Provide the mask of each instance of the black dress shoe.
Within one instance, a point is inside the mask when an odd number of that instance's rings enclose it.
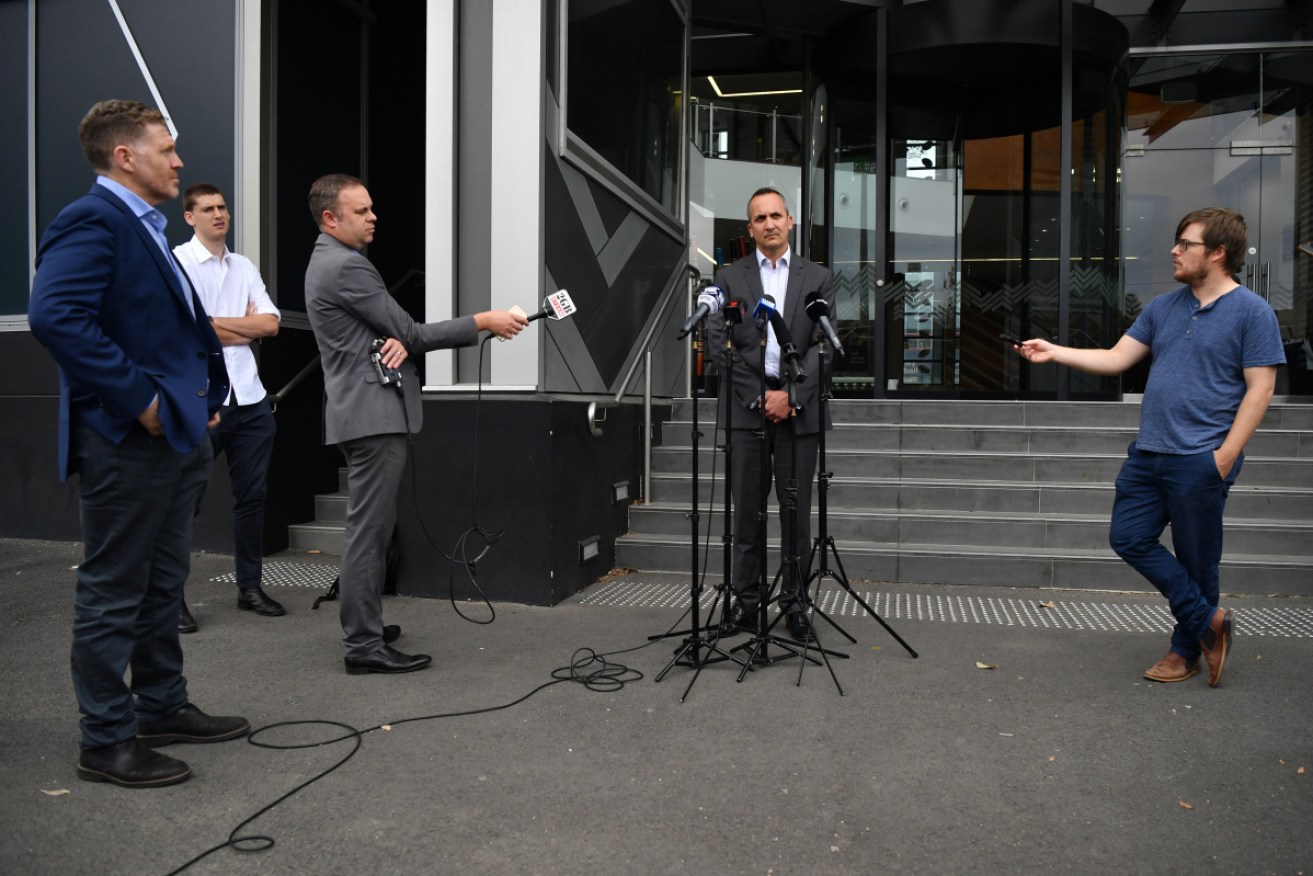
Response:
[[[398,639],[401,634],[401,628],[397,625],[385,625],[383,629],[382,640],[385,645],[389,644]]]
[[[239,594],[237,604],[239,610],[253,611],[260,615],[270,617],[281,616],[285,614],[285,610],[283,606],[263,592],[260,586],[239,589]]]
[[[245,718],[234,716],[209,716],[192,704],[188,703],[174,713],[159,721],[138,723],[137,739],[148,746],[155,747],[175,743],[209,743],[226,741],[244,736],[250,731],[250,724]]]
[[[130,739],[115,745],[81,750],[76,771],[80,779],[93,782],[107,782],[126,788],[147,788],[167,786],[185,781],[191,776],[190,767],[184,762],[153,751],[136,739]]]
[[[195,633],[198,628],[197,623],[184,602],[181,607],[178,624],[178,630],[180,634],[186,634]]]
[[[386,674],[411,672],[427,667],[433,659],[428,655],[407,655],[384,644],[381,650],[367,657],[361,658],[344,658],[345,670],[347,674],[381,673]]]
[[[720,625],[718,634],[722,637],[728,637],[736,635],[742,631],[755,632],[757,618],[756,611],[749,611],[740,603],[734,606],[727,620]]]
[[[787,623],[790,634],[796,640],[805,642],[814,638],[814,633],[812,625],[806,615],[802,612],[798,612],[787,615]]]

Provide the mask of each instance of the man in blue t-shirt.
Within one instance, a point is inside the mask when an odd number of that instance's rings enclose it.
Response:
[[[1234,612],[1218,608],[1224,504],[1243,462],[1243,450],[1264,416],[1274,391],[1277,366],[1286,363],[1278,325],[1269,303],[1235,281],[1247,251],[1247,231],[1243,216],[1222,208],[1208,208],[1190,213],[1179,222],[1172,252],[1176,279],[1186,286],[1153,299],[1112,349],[1074,349],[1035,338],[1016,347],[1031,364],[1054,362],[1099,375],[1120,374],[1152,353],[1152,365],[1142,404],[1140,430],[1117,479],[1110,534],[1110,547],[1166,596],[1176,623],[1169,652],[1143,675],[1157,682],[1181,682],[1198,673],[1201,654],[1208,666],[1210,687],[1218,684],[1230,645]],[[1167,523],[1171,523],[1175,555],[1158,541]]]

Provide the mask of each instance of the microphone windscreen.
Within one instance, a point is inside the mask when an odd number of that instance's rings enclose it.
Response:
[[[705,305],[708,309],[708,313],[715,313],[719,311],[724,299],[723,291],[718,286],[709,286],[704,288],[699,295],[697,300],[699,305]]]
[[[819,292],[813,290],[806,295],[805,302],[805,311],[814,322],[823,316],[828,317],[830,310],[829,304],[820,296]]]

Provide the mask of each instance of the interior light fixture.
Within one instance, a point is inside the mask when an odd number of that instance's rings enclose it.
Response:
[[[735,92],[723,92],[713,76],[706,76],[707,80],[710,84],[718,97],[726,98],[733,97],[744,97],[778,95],[795,94],[802,94],[802,89],[771,90],[759,91]]]

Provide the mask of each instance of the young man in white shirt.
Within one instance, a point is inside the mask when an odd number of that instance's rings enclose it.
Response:
[[[199,183],[188,188],[184,195],[184,220],[196,231],[191,240],[174,248],[174,254],[187,272],[222,345],[231,388],[222,408],[219,425],[209,431],[214,456],[226,455],[234,499],[233,528],[238,608],[269,617],[284,615],[284,608],[261,589],[263,513],[275,430],[274,418],[250,343],[279,333],[280,312],[269,297],[259,271],[249,259],[229,251],[225,244],[231,217],[223,194],[211,183]],[[181,632],[195,632],[196,623],[184,601],[178,624]]]

